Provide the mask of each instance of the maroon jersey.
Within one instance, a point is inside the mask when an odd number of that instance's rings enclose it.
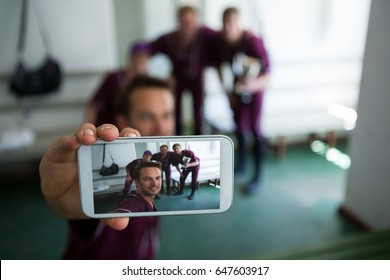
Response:
[[[130,162],[126,167],[127,168],[125,168],[128,173],[133,179],[133,174],[136,167],[142,162],[142,158],[138,158],[140,159],[136,159]]]
[[[189,162],[187,163],[199,162],[199,158],[195,155],[193,151],[187,150],[182,150],[182,155],[180,156],[176,154],[175,160],[173,164],[173,165],[177,166],[179,164],[184,164],[185,161]]]
[[[114,230],[105,225],[103,221],[96,219],[69,221],[70,232],[64,257],[66,259],[80,260],[85,259],[119,260],[132,259],[154,259],[156,250],[159,242],[159,222],[158,217],[132,217],[127,227],[121,231]]]
[[[116,125],[116,105],[115,103],[116,97],[125,80],[126,75],[124,70],[116,70],[118,71],[111,72],[107,74],[89,102],[95,106],[97,110],[97,118],[94,125],[98,126],[103,124],[108,123]]]
[[[256,58],[260,60],[261,66],[261,74],[266,73],[270,71],[270,63],[269,58],[262,39],[261,38],[248,33],[244,32],[242,37],[240,41],[236,44],[232,45],[227,43],[223,37],[222,33],[219,33],[214,39],[215,41],[213,45],[209,50],[209,58],[213,60],[213,64],[219,67],[222,63],[227,62],[232,65],[233,60],[236,55],[240,53],[244,53],[248,56]]]
[[[165,158],[161,157],[161,153],[157,153],[153,154],[151,160],[154,161],[161,162],[162,166],[162,170],[164,170],[164,171],[170,168],[170,166],[174,161],[175,156],[174,152],[168,151],[166,156]]]
[[[168,57],[172,64],[172,75],[181,83],[185,81],[202,80],[202,76],[204,68],[206,65],[206,48],[216,34],[216,31],[204,26],[199,28],[198,33],[190,49],[186,50],[180,48],[177,38],[178,35],[176,31],[165,34],[161,36],[154,41],[150,43],[150,46],[152,55],[159,53],[163,53]]]
[[[135,191],[133,192],[132,192],[120,202],[117,208],[114,212],[119,212],[123,213],[130,212],[149,212],[156,211],[156,209],[154,205],[153,206],[148,203],[140,194]]]

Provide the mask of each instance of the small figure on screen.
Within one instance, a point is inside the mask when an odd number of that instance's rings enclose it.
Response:
[[[153,161],[161,162],[162,166],[162,170],[165,174],[166,190],[166,194],[169,195],[171,194],[171,166],[173,163],[175,156],[174,152],[170,151],[168,151],[168,145],[164,144],[160,146],[160,152],[156,153],[154,153],[151,159]],[[164,188],[162,185],[161,192],[159,193],[163,194],[165,193]]]
[[[124,196],[128,195],[130,191],[132,185],[134,181],[134,172],[136,167],[142,162],[147,162],[151,161],[152,154],[151,151],[147,150],[145,151],[144,152],[142,158],[135,159],[128,164],[125,168],[127,176],[126,174],[126,176],[123,193]]]
[[[183,193],[184,186],[187,176],[192,172],[191,185],[191,193],[188,199],[193,200],[195,197],[195,191],[197,187],[198,183],[198,177],[200,166],[200,162],[199,158],[195,155],[193,151],[182,149],[180,144],[177,143],[173,145],[174,152],[176,155],[176,160],[173,164],[176,168],[180,174],[180,182],[179,191],[173,195],[182,195]],[[179,168],[179,164],[183,165]]]
[[[122,200],[119,204],[117,208],[114,212],[130,213],[133,212],[149,212],[156,211],[154,200],[156,196],[160,191],[162,182],[162,170],[160,162],[151,162],[143,161],[134,169],[134,178],[137,188]]]

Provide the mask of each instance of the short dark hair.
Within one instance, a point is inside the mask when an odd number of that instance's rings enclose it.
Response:
[[[163,148],[169,148],[167,144],[162,144],[160,147],[160,149]]]
[[[179,7],[177,11],[177,18],[179,18],[180,19],[184,14],[188,12],[192,13],[197,14],[197,12],[196,8],[190,5],[185,5],[180,7]]]
[[[231,16],[229,15],[234,14],[238,15],[239,14],[239,10],[237,8],[233,7],[229,7],[225,9],[222,16],[222,20],[225,21],[226,17]]]
[[[179,143],[175,143],[172,147],[172,149],[175,149],[176,146],[179,146],[181,150],[181,145]]]
[[[141,161],[136,167],[133,174],[134,175],[134,179],[140,180],[140,170],[144,168],[152,167],[156,167],[157,168],[161,171],[162,171],[162,166],[161,162],[149,161],[150,162],[145,161]]]
[[[119,92],[117,100],[117,112],[125,116],[128,116],[131,109],[132,104],[130,104],[130,99],[131,95],[136,89],[143,88],[158,88],[165,89],[172,93],[172,89],[171,85],[169,81],[154,77],[146,75],[138,75],[129,82],[124,85]]]

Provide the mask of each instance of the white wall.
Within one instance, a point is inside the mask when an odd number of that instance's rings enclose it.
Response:
[[[49,34],[53,55],[60,60],[66,72],[102,71],[114,66],[116,62],[116,42],[112,4],[112,0],[59,0],[55,1],[36,0],[30,1],[27,26],[27,33],[25,59],[31,66],[35,66],[41,62],[45,53],[41,39],[39,35],[37,20],[41,22]],[[1,0],[0,5],[0,73],[8,73],[13,69],[17,56],[17,46],[20,22],[21,0]]]
[[[345,201],[343,207],[347,211],[370,228],[377,230],[390,228],[390,178],[389,165],[390,153],[389,146],[390,132],[389,128],[390,112],[389,108],[390,100],[390,85],[389,72],[390,58],[389,54],[390,46],[390,19],[388,15],[390,8],[390,2],[386,0],[377,0],[372,2],[364,61],[359,101],[357,126],[351,137],[350,151],[352,163],[348,178]]]
[[[38,30],[37,19],[41,20],[42,25],[46,28],[50,37],[52,54],[60,63],[64,71],[64,78],[60,90],[53,94],[36,97],[17,98],[11,94],[8,88],[8,76],[14,69],[17,59],[17,48],[22,0],[0,0],[0,147],[7,149],[9,143],[15,142],[15,137],[19,138],[18,131],[30,129],[35,135],[35,141],[21,144],[23,149],[10,153],[1,154],[0,162],[26,160],[40,158],[45,150],[48,144],[59,136],[71,133],[84,121],[84,105],[97,86],[103,73],[117,65],[117,47],[115,23],[113,8],[113,0],[58,0],[54,1],[40,0],[30,1],[27,26],[26,51],[23,57],[28,67],[37,68],[42,62],[45,54]]]

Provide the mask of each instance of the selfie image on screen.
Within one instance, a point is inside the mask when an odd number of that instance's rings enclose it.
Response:
[[[156,141],[114,144],[107,143],[93,146],[91,151],[92,161],[93,197],[95,214],[116,212],[120,213],[133,212],[148,212],[147,208],[154,204],[155,211],[177,211],[215,209],[220,208],[220,192],[221,146],[219,141],[185,141],[179,142],[160,142]]]

